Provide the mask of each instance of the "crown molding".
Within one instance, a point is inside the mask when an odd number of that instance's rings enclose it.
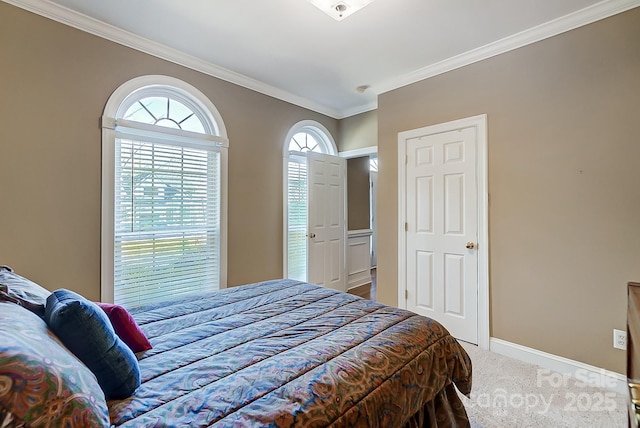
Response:
[[[340,111],[340,115],[335,118],[339,119],[343,119],[352,116],[370,111],[377,109],[377,100],[363,105],[345,109]]]
[[[398,88],[481,61],[554,36],[640,6],[640,0],[605,0],[596,4],[496,41],[419,69],[407,74],[372,85],[370,89],[379,95]]]
[[[342,110],[337,110],[251,78],[126,31],[47,0],[1,0],[7,3],[80,30],[142,52],[272,97],[337,119],[341,119],[376,109],[377,101]],[[507,52],[640,6],[640,0],[604,0],[604,1],[516,34],[419,69],[407,74],[372,85],[370,89],[377,95]]]
[[[337,119],[342,115],[336,110],[241,74],[216,65],[180,51],[150,40],[70,9],[47,0],[2,0],[4,2],[72,27],[122,45],[220,79],[290,103]]]

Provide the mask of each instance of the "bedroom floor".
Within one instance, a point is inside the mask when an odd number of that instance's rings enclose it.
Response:
[[[627,427],[627,395],[609,389],[586,386],[580,383],[577,379],[564,377],[558,373],[551,372],[534,365],[526,363],[485,350],[481,350],[476,346],[460,342],[469,354],[473,364],[473,387],[471,398],[462,398],[470,418],[472,428],[533,427],[604,427],[608,428]]]
[[[360,286],[348,291],[349,293],[371,300],[376,300],[376,288],[377,280],[376,275],[377,271],[376,268],[371,268],[371,280],[372,280],[371,284],[365,284],[367,285]]]

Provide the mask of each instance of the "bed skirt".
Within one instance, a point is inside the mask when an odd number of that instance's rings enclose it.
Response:
[[[470,423],[466,412],[462,402],[453,383],[450,383],[436,395],[434,399],[425,404],[419,411],[410,418],[403,428],[470,428]]]

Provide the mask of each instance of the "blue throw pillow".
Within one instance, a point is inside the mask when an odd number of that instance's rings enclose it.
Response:
[[[106,314],[97,305],[74,292],[64,289],[60,289],[53,292],[47,299],[45,309],[45,320],[49,327],[71,352],[75,354],[94,374],[107,399],[120,399],[130,396],[140,384],[140,373],[138,363],[134,354],[125,343],[118,338]]]

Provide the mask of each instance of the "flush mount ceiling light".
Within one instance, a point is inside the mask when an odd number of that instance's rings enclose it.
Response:
[[[346,1],[334,0],[307,0],[311,3],[330,16],[338,21],[341,21],[362,8],[372,2],[374,0],[350,0]]]

